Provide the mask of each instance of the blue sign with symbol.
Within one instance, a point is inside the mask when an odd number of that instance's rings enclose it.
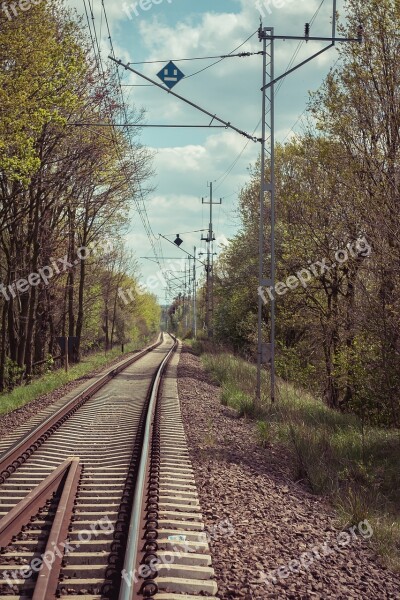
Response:
[[[185,77],[185,76],[171,60],[157,75],[169,89],[172,89],[181,79]]]

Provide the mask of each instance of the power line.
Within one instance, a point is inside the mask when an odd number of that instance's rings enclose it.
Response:
[[[136,205],[138,213],[156,259],[159,266],[161,269],[160,258],[155,246],[156,237],[152,229],[145,204],[143,192],[138,176],[136,176],[136,180],[137,190],[133,189],[132,192],[133,199]],[[115,72],[116,72],[118,88],[121,100],[122,111],[124,116],[125,124],[128,120],[128,116],[125,100],[123,93],[120,74],[118,68],[116,67]],[[115,59],[115,53],[105,5],[103,0],[102,1],[102,6],[105,18],[110,46],[111,54]],[[128,126],[126,129],[126,135],[132,154],[134,154],[133,142],[130,133],[131,133]],[[131,185],[130,179],[125,175],[128,184]],[[117,150],[121,163],[122,163],[118,147],[116,146]],[[160,244],[159,247],[159,251],[162,257],[162,249]],[[138,192],[141,201],[136,197]],[[113,131],[115,132],[115,125],[114,123]]]
[[[129,62],[128,65],[156,64],[161,63],[166,63],[170,61],[174,62],[193,61],[201,60],[220,59],[230,58],[237,57],[248,57],[262,54],[262,50],[257,52],[244,52],[236,54],[231,54],[214,56],[200,57],[187,58],[175,59],[170,59],[147,61]]]
[[[306,40],[301,40],[298,45],[287,67],[286,68],[285,73],[289,71],[293,65],[302,47]],[[312,26],[316,19],[325,1],[326,0],[322,0],[318,8],[315,12],[313,16],[310,21],[310,27]],[[275,95],[278,94],[285,80],[285,76],[280,81],[276,90]]]
[[[195,233],[207,231],[207,229],[199,229],[201,230],[197,230],[185,232],[180,232],[179,235],[183,235],[193,233]],[[173,236],[177,234],[164,234],[165,237],[169,236]]]
[[[296,132],[293,130],[300,121],[308,110],[308,108],[306,107],[301,114],[297,119],[293,126],[292,126],[287,134],[281,143],[283,144],[289,136],[292,131],[296,136]],[[337,64],[340,60],[340,56],[336,61],[332,68],[334,70]],[[321,89],[322,85],[317,89]]]
[[[141,191],[139,186],[139,191],[142,198],[143,205],[144,211],[144,215],[139,209],[139,214],[141,217],[153,249],[156,257],[157,255],[154,246],[153,241],[150,236],[151,234],[155,237],[150,224]],[[115,63],[117,63],[112,43],[111,34],[109,29],[107,17],[104,4],[104,0],[102,0],[102,4],[106,19],[109,35],[111,50],[111,57]],[[218,63],[225,58],[230,57],[257,33],[257,32],[252,33],[248,38],[232,51],[229,55],[225,55],[224,57],[219,59]],[[127,122],[125,102],[123,96],[121,81],[120,77],[118,72],[118,81],[122,99],[123,99],[123,108],[125,115],[125,121]],[[221,121],[216,115],[209,115],[212,116],[212,120],[209,125],[211,125],[214,119]],[[162,256],[162,249],[161,240],[158,240],[159,248]],[[207,67],[199,71],[200,72],[205,70],[214,65],[208,65]],[[230,123],[223,123],[227,126],[233,128]],[[249,53],[242,53],[242,55],[252,55]],[[198,73],[191,74],[189,77],[194,75]],[[239,132],[246,135],[246,132]],[[127,66],[129,67],[129,63]]]
[[[245,137],[255,142],[261,141],[251,136],[246,132],[231,124],[231,122],[226,121],[200,106],[194,102],[164,86],[129,66],[128,64],[124,64],[121,60],[117,60],[112,56],[108,56],[112,61],[148,81],[165,92],[181,100],[187,104],[195,108],[199,111],[211,117],[210,126],[215,121],[216,121],[235,131]]]
[[[92,19],[93,35],[92,34],[89,16],[86,6],[86,0],[84,0],[85,11],[86,13],[89,31],[97,67],[101,78],[102,78],[106,87],[107,83],[103,66],[96,28],[93,10],[93,1],[91,6],[89,1],[88,2],[90,13]],[[122,172],[129,187],[131,187],[132,183],[129,176],[126,174],[116,134],[111,107],[107,96],[105,96],[104,100],[106,108],[109,113],[109,117],[112,125],[112,141],[119,161],[120,161],[122,168]],[[139,214],[141,218],[146,232],[149,238],[155,256],[157,256],[146,221],[143,217],[136,195],[136,190],[132,188],[132,197],[137,205]],[[114,52],[107,16],[104,4],[104,0],[102,0],[102,5],[109,36],[111,51]],[[143,196],[139,181],[137,176],[137,181],[140,195],[143,201]],[[123,97],[123,109],[127,119],[127,116]],[[131,140],[129,137],[130,147],[133,152]],[[119,73],[117,73],[118,79],[119,77]]]
[[[317,17],[325,1],[326,0],[322,0],[318,8],[315,13],[310,22],[310,26],[313,25],[313,24]]]
[[[289,71],[290,69],[293,65],[304,43],[304,41],[300,41],[298,44],[296,49],[293,54],[291,59],[288,64],[285,70],[285,72]],[[278,94],[285,80],[285,76],[279,83],[277,88],[275,92],[275,97]]]
[[[220,59],[204,68],[192,74],[185,77],[184,79],[187,79],[201,73],[224,60],[224,58],[220,58]],[[230,53],[230,55],[237,51],[238,50],[245,44],[256,34],[258,30],[257,30],[253,33],[243,42]]]
[[[99,60],[100,69],[104,79],[105,75],[102,63],[100,48],[96,29],[95,24],[95,19],[93,11],[93,1],[91,7],[89,3],[89,5],[91,18],[92,20],[95,44],[96,49],[97,47],[97,52]],[[105,78],[104,81],[105,83]]]
[[[211,129],[215,128],[220,129],[226,129],[227,127],[223,125],[207,125],[193,124],[195,125],[187,124],[143,124],[121,123],[123,124],[115,123],[81,123],[69,123],[68,126],[78,126],[113,127],[134,128],[132,127],[141,128],[204,128]]]
[[[100,67],[98,61],[98,57],[96,53],[95,44],[91,29],[89,15],[86,3],[86,0],[83,0],[84,7],[87,21],[88,28],[92,46],[93,47],[95,62],[96,60],[96,65],[99,71],[100,71]],[[89,7],[90,9],[90,5],[88,1]]]
[[[100,75],[106,86],[106,79],[102,61],[99,43],[95,24],[95,20],[93,11],[93,7],[88,0],[89,9],[92,20],[92,28],[91,26],[88,11],[86,5],[86,0],[84,0],[85,9],[92,46],[96,63]],[[141,209],[137,196],[137,191],[132,187],[132,196],[137,208],[145,230],[156,258],[158,258],[151,234],[155,237],[151,229],[144,203],[143,193],[137,176],[138,189],[143,205]],[[105,97],[105,104],[108,111],[110,120],[112,125],[112,141],[119,161],[122,167],[122,172],[129,187],[133,186],[130,178],[126,173],[118,143],[112,111],[107,97]],[[115,53],[114,51],[104,0],[101,0],[108,32],[108,36],[110,43],[111,52]],[[127,115],[123,95],[122,98],[122,105],[127,121]],[[129,143],[132,152],[133,150],[131,138],[129,136]],[[118,82],[120,87],[119,73],[117,71]]]
[[[243,148],[237,157],[224,173],[224,174],[215,180],[215,182],[221,181],[220,182],[219,184],[215,189],[216,192],[222,185],[226,179],[230,174],[236,165],[247,148],[248,144],[249,146],[250,138],[245,144]],[[256,131],[261,123],[261,119],[260,119],[253,131],[252,135],[254,136]]]
[[[216,181],[217,182],[221,180],[221,182],[216,188],[216,190],[219,189],[225,180],[230,174],[234,168],[249,145],[249,141],[247,141],[241,151],[237,157],[224,173],[223,175],[219,177]],[[289,71],[297,57],[300,51],[301,47],[304,42],[300,41],[289,62],[286,68],[285,72]],[[326,0],[322,0],[318,8],[315,12],[313,16],[310,21],[310,26],[314,23],[325,1]],[[275,97],[279,92],[285,80],[285,78],[281,79],[275,92]],[[262,119],[260,119],[253,132],[253,137],[260,124]],[[289,132],[284,141],[285,141],[290,133]],[[302,117],[305,111],[302,112]],[[296,121],[296,125],[298,121]]]
[[[283,144],[292,132],[296,135],[294,129],[303,117],[307,111],[309,109],[305,108],[301,114],[297,119],[295,123],[290,129],[290,130],[282,141],[282,145]]]

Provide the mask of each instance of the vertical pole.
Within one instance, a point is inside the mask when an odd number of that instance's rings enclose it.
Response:
[[[263,80],[262,103],[262,135],[260,163],[261,175],[260,183],[259,222],[259,280],[260,292],[263,285],[264,265],[264,217],[265,175],[265,154],[266,120],[266,93],[264,90],[266,83],[267,58],[266,53],[266,38],[264,29],[260,26],[260,35],[263,34]],[[261,292],[258,295],[258,336],[257,359],[256,401],[259,405],[261,401],[261,381],[262,359],[262,314],[263,302]]]
[[[214,334],[213,326],[214,320],[213,322],[214,312],[214,242],[214,233],[212,230],[211,245],[211,300],[210,298],[211,306],[211,311],[212,337]]]
[[[193,269],[193,318],[194,326],[193,324],[194,337],[196,340],[197,336],[197,300],[196,295],[197,291],[196,286],[196,247],[194,247],[194,251],[193,256],[194,256]]]
[[[214,281],[213,274],[213,228],[212,219],[213,193],[213,187],[212,182],[209,184],[210,190],[210,202],[209,200],[210,207],[209,226],[207,238],[202,237],[201,239],[207,241],[207,264],[206,268],[207,272],[206,285],[206,326],[209,338],[213,337],[213,331],[212,329],[214,301],[213,296],[213,285]],[[216,204],[222,204],[222,199],[215,203]],[[202,202],[204,204],[208,204],[203,197]]]
[[[211,329],[211,320],[210,316],[211,310],[211,300],[210,302],[211,294],[211,274],[210,251],[210,247],[212,236],[212,181],[210,184],[210,210],[209,223],[208,234],[206,238],[202,237],[201,239],[207,241],[207,250],[206,273],[206,288],[205,311],[205,322],[207,333],[207,337],[210,338],[212,334]],[[204,204],[208,204],[203,197],[202,202]]]
[[[275,292],[276,263],[275,248],[275,157],[275,85],[272,83],[270,91],[270,107],[271,111],[270,118],[270,178],[271,216],[271,286]],[[271,303],[271,394],[271,403],[275,402],[275,306],[275,293],[273,293]],[[273,83],[274,79],[274,29],[271,27],[271,39],[270,43],[271,53],[270,57],[271,63],[270,76]]]
[[[208,294],[208,307],[209,315],[208,320],[209,326],[208,337],[211,338],[213,334],[212,329],[212,283],[213,277],[211,260],[212,256],[212,240],[213,236],[212,221],[213,190],[213,185],[210,181],[210,209],[209,226],[208,243],[208,247],[207,262],[209,275],[208,282],[209,287]]]
[[[188,278],[187,280],[186,273],[187,269],[185,263],[185,293],[187,300],[186,304],[185,323],[185,335],[187,335],[188,329],[188,318],[190,310],[190,263],[189,261]],[[189,260],[190,262],[190,258],[189,256]]]
[[[183,303],[182,322],[182,332],[185,326],[185,305],[186,287],[186,264],[184,264],[184,284],[183,299]]]
[[[191,298],[191,288],[192,290],[191,283],[191,272],[192,274],[191,267],[191,256],[188,256],[189,265],[188,268],[188,287],[187,285],[188,293],[188,305],[187,324],[187,328],[189,328],[189,323],[191,328],[192,319],[191,316],[192,305]]]
[[[333,8],[332,27],[332,35],[333,43],[335,46],[335,43],[334,39],[336,36],[336,10],[337,0],[333,0]]]
[[[259,35],[263,42],[262,130],[262,138],[260,167],[261,171],[260,178],[260,214],[259,237],[259,293],[265,284],[272,290],[270,316],[270,372],[271,388],[270,393],[271,403],[275,401],[275,274],[276,268],[275,245],[275,131],[274,114],[275,110],[274,95],[274,28],[260,26]],[[263,300],[260,292],[258,298],[258,337],[257,362],[256,403],[261,403],[261,379],[263,359],[262,313]],[[270,192],[270,251],[271,255],[270,268],[270,279],[264,279],[264,238],[265,198],[266,192]],[[269,153],[269,183],[267,184],[265,175],[266,161],[266,153]],[[270,87],[266,89],[268,70]],[[269,134],[269,145],[267,149],[267,127]],[[270,102],[267,111],[267,98]],[[267,54],[267,40],[269,50]]]

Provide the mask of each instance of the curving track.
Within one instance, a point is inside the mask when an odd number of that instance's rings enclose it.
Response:
[[[118,365],[107,375],[98,379],[92,389],[59,401],[32,421],[33,435],[27,442],[27,426],[1,442],[0,450],[8,449],[0,458],[0,593],[0,598],[46,600],[62,596],[87,600],[113,599],[128,600],[145,596],[163,600],[215,597],[216,588],[182,424],[176,388],[176,341],[163,336],[158,344]],[[35,500],[38,487],[42,494]],[[59,472],[59,480],[50,481]]]

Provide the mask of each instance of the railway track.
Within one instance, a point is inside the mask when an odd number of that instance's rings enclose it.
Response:
[[[60,400],[37,417],[27,426],[2,441],[0,459],[0,600],[49,600],[63,596],[87,600],[129,600],[144,597],[160,600],[196,600],[206,597],[215,599],[216,586],[180,413],[176,382],[177,341],[163,336],[159,342],[115,366],[112,371],[98,378],[86,389]]]

